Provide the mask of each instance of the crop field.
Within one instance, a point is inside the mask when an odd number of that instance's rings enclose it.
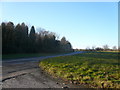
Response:
[[[118,60],[119,54],[115,52],[93,52],[89,53],[85,53],[69,56],[65,56],[50,58],[44,60],[40,62],[39,66],[46,72],[55,77],[60,78],[71,83],[81,85],[86,85],[93,88],[120,88],[120,79],[119,68],[120,64]]]

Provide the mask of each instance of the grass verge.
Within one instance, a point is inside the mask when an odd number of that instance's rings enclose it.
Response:
[[[54,76],[54,77],[63,78],[61,79],[66,80],[72,82],[74,84],[86,84],[90,86],[90,87],[97,88],[120,88],[120,81],[119,66],[120,64],[118,62],[118,53],[108,52],[95,52],[93,53],[87,53],[75,55],[69,56],[65,56],[50,58],[44,60],[40,62],[39,66],[43,69],[48,73]]]

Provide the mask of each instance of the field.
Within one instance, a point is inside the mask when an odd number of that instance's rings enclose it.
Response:
[[[70,82],[74,84],[82,85],[86,85],[93,88],[120,88],[120,80],[119,67],[120,63],[118,63],[118,53],[112,52],[92,52],[90,53],[86,53],[80,54],[69,56],[63,56],[59,57],[49,58],[40,62],[39,66],[48,73],[55,77],[60,78],[66,81]]]

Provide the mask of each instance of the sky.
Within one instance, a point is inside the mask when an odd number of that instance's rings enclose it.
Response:
[[[0,8],[2,8],[1,15],[0,17],[2,17],[2,22],[6,22],[10,21],[14,22],[15,25],[19,23],[25,22],[29,27],[30,28],[33,24],[37,30],[39,31],[39,28],[43,28],[50,31],[57,33],[59,35],[59,39],[61,39],[64,35],[68,41],[72,43],[73,48],[83,49],[87,47],[91,47],[90,48],[93,46],[98,47],[104,47],[102,46],[107,44],[111,49],[114,46],[118,46],[118,3],[116,2],[1,2],[0,4],[2,4]]]

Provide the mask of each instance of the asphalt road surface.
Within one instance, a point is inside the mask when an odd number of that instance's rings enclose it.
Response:
[[[63,82],[62,80],[55,79],[48,75],[39,68],[39,61],[44,60],[46,58],[56,57],[60,56],[75,55],[73,54],[85,53],[82,51],[80,52],[75,52],[67,54],[58,55],[52,56],[48,56],[32,58],[25,58],[9,60],[4,60],[2,63],[2,67],[1,66],[0,68],[2,68],[2,73],[2,77],[0,77],[2,81],[2,88],[86,88],[82,85],[74,85],[67,82]]]

